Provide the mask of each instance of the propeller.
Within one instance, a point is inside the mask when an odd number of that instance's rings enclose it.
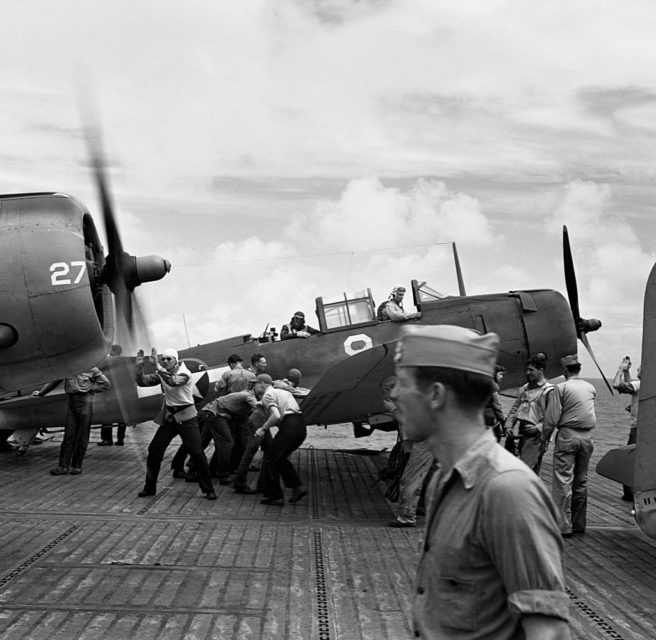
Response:
[[[604,381],[611,395],[614,395],[613,390],[602,370],[595,356],[587,337],[587,333],[598,330],[602,325],[601,321],[596,319],[584,319],[580,315],[577,283],[567,227],[563,225],[563,254],[565,279],[568,298],[575,324],[577,336],[582,342],[596,366]]]
[[[141,284],[161,279],[170,271],[171,265],[169,261],[159,256],[135,257],[126,252],[123,247],[110,194],[105,163],[97,127],[86,125],[85,130],[91,165],[100,201],[108,245],[108,253],[100,274],[100,282],[107,285],[115,296],[117,320],[127,328],[127,337],[133,337],[135,330],[135,308],[137,304],[133,290]]]
[[[126,355],[135,353],[138,346],[151,344],[148,334],[146,322],[134,289],[144,283],[161,279],[170,271],[171,265],[169,261],[157,255],[138,257],[131,255],[124,250],[111,197],[97,116],[90,116],[89,102],[86,109],[81,109],[83,116],[83,127],[91,166],[100,202],[108,246],[108,252],[102,265],[98,265],[98,282],[108,286],[114,295],[116,312],[116,335]],[[121,389],[125,381],[133,378],[134,362],[132,358],[110,358],[111,363],[107,372],[112,382],[125,424],[133,424],[131,403],[128,397],[124,397]]]

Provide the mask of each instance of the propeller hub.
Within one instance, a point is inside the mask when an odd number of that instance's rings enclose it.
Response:
[[[579,318],[577,322],[577,329],[585,333],[596,331],[602,326],[602,322],[600,320],[592,318],[593,319],[587,319]]]

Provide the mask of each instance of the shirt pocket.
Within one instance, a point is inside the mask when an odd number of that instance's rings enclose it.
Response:
[[[456,630],[471,631],[478,628],[476,586],[475,582],[452,576],[436,576],[437,596],[435,602],[434,614],[440,626]]]

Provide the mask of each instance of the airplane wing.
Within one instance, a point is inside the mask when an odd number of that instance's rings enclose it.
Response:
[[[351,356],[330,368],[313,387],[308,396],[302,402],[301,408],[307,424],[335,424],[347,422],[356,422],[365,420],[370,416],[386,412],[381,386],[394,372],[393,356],[395,351],[396,341],[376,346]]]

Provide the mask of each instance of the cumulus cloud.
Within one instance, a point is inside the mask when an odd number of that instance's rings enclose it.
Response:
[[[211,252],[197,252],[191,257],[188,249],[182,249],[171,257],[175,269],[166,281],[167,295],[178,301],[174,310],[166,308],[165,300],[158,303],[157,317],[178,315],[178,322],[165,319],[153,327],[168,344],[173,338],[173,330],[179,335],[182,327],[179,318],[184,308],[195,341],[206,341],[244,332],[260,332],[268,322],[279,327],[297,307],[311,313],[317,296],[331,299],[371,288],[377,303],[385,299],[394,285],[403,284],[408,288],[412,279],[426,280],[437,289],[452,294],[458,292],[450,243],[455,241],[465,247],[487,246],[495,239],[479,202],[466,194],[450,191],[443,182],[419,179],[406,190],[385,186],[381,180],[371,177],[351,181],[337,199],[319,199],[310,213],[293,215],[281,228],[263,229],[241,241],[220,242]],[[179,258],[181,266],[176,270],[174,258]]]

